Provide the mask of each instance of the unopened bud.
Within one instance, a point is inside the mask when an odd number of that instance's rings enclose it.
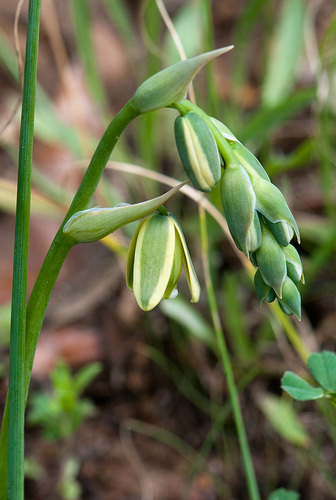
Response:
[[[231,50],[233,46],[223,48],[208,52],[179,62],[157,73],[141,84],[130,101],[134,108],[140,113],[145,113],[169,106],[180,101],[185,98],[189,85],[197,73],[202,67],[213,59]]]
[[[262,242],[255,254],[257,264],[259,268],[263,279],[265,283],[274,289],[278,297],[282,298],[282,287],[287,275],[286,262],[285,256],[281,247],[271,232],[266,226],[262,225]]]
[[[184,264],[187,279],[193,302],[198,302],[200,293],[200,289],[183,234],[181,238],[181,230],[174,217],[170,213],[166,215],[152,214],[140,223],[131,241],[127,264],[127,285],[133,292],[140,308],[146,311],[153,309],[163,298],[167,299],[176,295],[176,285],[181,273],[182,265]]]
[[[292,280],[288,276],[283,284],[282,291],[282,296],[280,299],[278,296],[278,301],[281,308],[285,314],[290,315],[295,314],[300,321],[301,317],[301,298],[300,293],[298,289]]]
[[[175,121],[175,135],[176,143],[180,158],[185,171],[194,186],[199,190],[205,192],[211,191],[217,184],[221,176],[221,170],[219,154],[215,139],[210,129],[203,119],[195,112],[190,112],[183,116],[179,116]]]
[[[163,195],[153,199],[133,205],[121,204],[111,208],[96,207],[89,209],[77,212],[68,220],[62,231],[78,243],[87,243],[96,241],[108,235],[124,225],[144,217],[157,209],[161,205],[167,202],[187,181],[180,184]]]
[[[249,232],[253,223],[255,215],[255,207],[256,199],[250,179],[244,168],[241,165],[235,164],[227,167],[224,171],[221,183],[221,195],[223,208],[230,232],[239,249],[240,249],[247,255],[249,255],[251,238]]]

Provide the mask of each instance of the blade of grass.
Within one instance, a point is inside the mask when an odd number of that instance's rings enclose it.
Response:
[[[262,88],[262,104],[266,107],[273,107],[284,101],[288,96],[295,80],[296,73],[303,47],[304,31],[304,21],[305,11],[303,3],[299,0],[285,0],[282,7],[281,16],[271,46],[271,50],[268,56],[268,61],[266,73]]]
[[[61,268],[67,255],[74,244],[63,232],[64,223],[76,212],[85,209],[91,200],[106,164],[123,130],[138,114],[130,103],[127,103],[111,122],[98,145],[79,188],[67,213],[51,245],[37,278],[28,303],[26,318],[26,342],[25,349],[22,353],[24,366],[22,377],[23,391],[23,411],[27,399],[32,367],[36,348],[44,317],[51,293]],[[6,402],[1,428],[0,443],[0,485],[6,485],[8,435],[9,417],[8,403]],[[6,492],[0,490],[0,500],[6,500]],[[21,496],[13,496],[9,500],[21,500]]]
[[[215,293],[211,279],[208,256],[208,244],[206,220],[204,208],[200,202],[199,207],[199,211],[202,251],[202,255],[207,295],[218,347],[219,355],[226,378],[237,434],[243,461],[249,495],[251,500],[260,500],[260,495],[251,456],[241,409],[239,402],[238,393],[234,378],[231,362],[220,320]]]
[[[77,41],[77,48],[84,66],[87,79],[88,85],[93,97],[101,109],[107,101],[105,92],[97,69],[96,60],[92,43],[91,24],[91,14],[89,5],[87,0],[72,0],[71,4],[72,10],[72,18]]]
[[[30,217],[31,183],[35,104],[39,35],[41,0],[30,0],[29,5],[23,90],[19,153],[17,196],[13,272],[12,308],[11,320],[9,381],[9,397],[8,412],[9,416],[8,437],[8,459],[7,496],[8,500],[23,500],[24,496],[24,423],[25,401],[25,342],[28,263]]]

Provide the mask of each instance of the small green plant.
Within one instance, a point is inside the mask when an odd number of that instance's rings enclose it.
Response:
[[[299,500],[300,497],[298,493],[294,491],[287,490],[283,488],[281,488],[271,493],[273,494],[271,494],[268,498],[268,500]]]
[[[330,400],[335,407],[336,405],[336,353],[329,351],[323,351],[320,353],[315,352],[308,357],[308,367],[312,375],[318,384],[318,387],[313,386],[308,382],[298,375],[291,371],[285,372],[281,383],[282,389],[295,399],[301,401],[307,401],[325,398]]]
[[[87,365],[82,368],[73,376],[68,365],[63,361],[59,361],[50,376],[51,384],[51,392],[35,392],[31,397],[29,401],[30,408],[27,418],[27,422],[32,425],[37,425],[42,427],[44,437],[49,440],[63,440],[73,435],[80,426],[86,417],[91,416],[94,412],[94,406],[89,400],[81,398],[81,394],[92,380],[101,372],[102,368],[101,364],[97,363],[92,363]]]
[[[76,374],[72,375],[70,368],[64,361],[60,360],[50,375],[51,387],[51,392],[35,392],[29,400],[30,407],[27,417],[27,423],[34,426],[41,426],[44,438],[50,441],[57,441],[60,447],[67,448],[67,442],[76,432],[86,418],[95,413],[95,407],[91,401],[81,398],[81,394],[95,377],[102,371],[101,363],[91,363],[78,370]],[[58,489],[62,498],[66,500],[74,500],[80,497],[81,490],[80,485],[76,478],[80,467],[80,462],[77,457],[67,455],[61,468]]]

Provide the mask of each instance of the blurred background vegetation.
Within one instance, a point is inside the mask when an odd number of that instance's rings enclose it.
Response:
[[[280,391],[280,378],[288,368],[307,378],[303,351],[335,350],[336,310],[336,189],[335,184],[336,18],[333,0],[164,0],[76,0],[64,1],[44,0],[42,12],[33,180],[34,185],[29,278],[31,287],[48,248],[91,155],[107,124],[145,78],[180,59],[167,21],[171,20],[188,56],[234,43],[235,49],[208,66],[193,83],[198,106],[225,123],[241,141],[257,155],[275,184],[282,190],[299,225],[302,241],[299,250],[303,261],[306,283],[301,289],[303,300],[302,322],[286,318],[277,308],[259,307],[249,271],[216,218],[207,214],[210,268],[223,326],[230,352],[262,498],[280,486],[299,491],[301,500],[336,498],[335,412],[328,404],[294,403]],[[199,305],[191,305],[182,279],[177,300],[164,302],[150,314],[140,311],[125,284],[125,254],[136,224],[130,225],[100,243],[76,246],[66,261],[51,300],[37,352],[31,392],[34,397],[28,412],[47,411],[27,431],[27,500],[74,498],[105,500],[137,499],[244,500],[247,494],[225,381],[218,360],[204,282],[198,206],[190,197],[179,194],[166,205],[181,221],[203,291]],[[21,65],[27,21],[27,3],[23,4],[15,31],[15,4],[3,0],[0,4],[0,284],[0,404],[4,403],[7,384],[9,313],[11,291],[15,193],[19,133]],[[173,123],[177,113],[170,109],[138,117],[120,140],[95,197],[95,205],[112,206],[121,201],[134,203],[165,191],[170,178],[185,179],[174,143]],[[51,412],[65,422],[77,419],[71,431],[50,439],[46,426]],[[70,373],[93,363],[77,394]],[[83,390],[92,403],[81,402],[74,416],[73,403]],[[215,190],[208,200],[221,211],[219,193]],[[48,404],[36,406],[43,393],[49,393]],[[68,370],[57,361],[65,360]]]

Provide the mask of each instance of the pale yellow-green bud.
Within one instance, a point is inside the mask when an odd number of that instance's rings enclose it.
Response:
[[[185,115],[180,116],[176,119],[174,128],[176,144],[182,164],[189,178],[196,189],[205,192],[211,191],[217,184],[221,176],[221,170],[219,153],[215,139],[210,129],[203,119],[195,112],[190,112]]]
[[[139,225],[132,239],[128,255],[126,276],[127,286],[133,291],[139,307],[145,311],[153,309],[163,298],[167,299],[176,294],[175,289],[184,263],[186,276],[191,295],[192,302],[198,302],[200,294],[200,286],[191,261],[189,253],[181,228],[172,214],[167,213],[167,215],[153,214],[144,219]]]

